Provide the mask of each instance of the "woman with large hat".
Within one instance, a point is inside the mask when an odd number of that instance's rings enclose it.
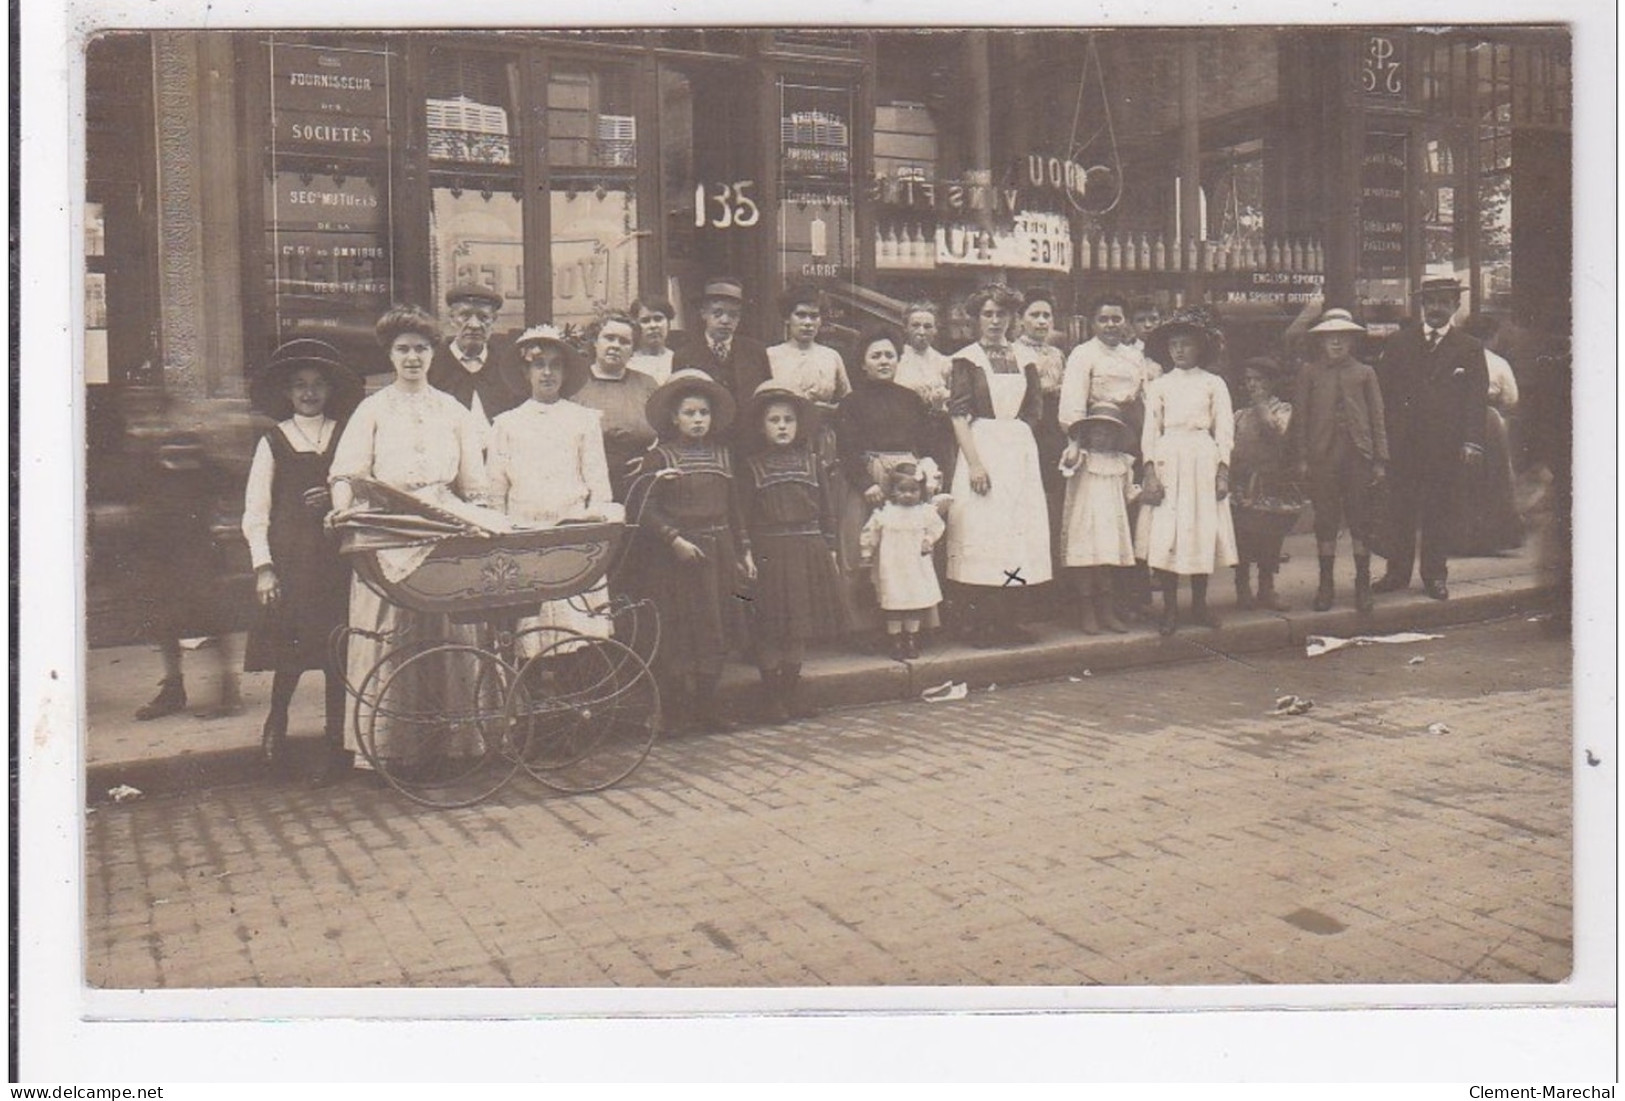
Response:
[[[529,526],[546,527],[565,521],[619,521],[625,513],[613,499],[600,413],[562,397],[563,385],[576,356],[557,329],[549,324],[529,328],[515,341],[531,387],[531,399],[495,418],[486,462],[491,504]],[[590,638],[608,638],[612,632],[607,584],[602,580],[592,591],[567,599],[544,602],[535,615],[520,620],[519,652],[527,658],[558,641],[558,629],[572,631]]]
[[[948,576],[968,593],[971,643],[980,646],[1021,644],[1032,640],[1016,623],[1016,591],[1051,580],[1052,570],[1049,515],[1033,428],[1042,414],[1043,390],[1036,361],[1011,345],[1007,331],[1023,303],[1018,293],[996,283],[979,289],[968,298],[965,311],[977,327],[978,339],[954,355],[949,408],[959,452],[953,475],[951,509],[948,520]]]
[[[350,574],[323,522],[331,503],[327,477],[344,424],[362,395],[362,382],[330,343],[300,338],[280,345],[250,387],[252,406],[277,422],[259,439],[251,462],[244,498],[242,530],[251,554],[259,616],[249,633],[244,671],[273,671],[270,709],[262,730],[261,750],[264,763],[275,770],[285,765],[289,707],[302,672],[321,669],[325,675],[324,773],[342,750],[345,691],[344,672],[333,663],[329,641],[334,630],[345,622]]]
[[[735,403],[727,389],[699,369],[679,369],[647,399],[646,418],[661,440],[648,454],[642,472],[654,479],[641,515],[639,533],[646,545],[642,571],[660,614],[661,642],[657,658],[668,715],[706,732],[727,727],[716,708],[716,690],[725,656],[744,643],[743,601],[738,597],[742,584],[756,579],[744,517],[732,450],[720,441],[734,421]]]
[[[1159,633],[1172,634],[1177,626],[1178,578],[1190,577],[1193,623],[1214,628],[1219,623],[1207,605],[1208,577],[1218,568],[1236,565],[1237,552],[1231,512],[1226,503],[1234,426],[1233,405],[1225,382],[1205,367],[1217,360],[1222,340],[1205,308],[1178,309],[1147,338],[1147,356],[1166,368],[1166,373],[1146,386],[1142,454],[1148,469],[1136,536],[1136,557],[1145,559],[1156,573],[1164,599]]]

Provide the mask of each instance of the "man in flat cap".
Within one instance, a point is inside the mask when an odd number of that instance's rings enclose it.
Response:
[[[1451,324],[1464,286],[1454,278],[1425,278],[1414,298],[1420,316],[1419,324],[1407,326],[1388,338],[1377,366],[1390,447],[1390,511],[1386,543],[1387,573],[1372,586],[1376,592],[1400,591],[1409,586],[1418,554],[1424,591],[1435,600],[1447,600],[1447,547],[1464,468],[1482,461],[1488,388],[1487,369],[1483,345]]]
[[[706,282],[700,304],[703,331],[674,352],[673,369],[698,368],[727,388],[741,406],[753,396],[758,385],[771,377],[766,345],[750,336],[737,333],[744,302],[743,284],[730,277],[715,277]]]
[[[446,294],[448,342],[437,348],[428,373],[429,384],[454,396],[489,424],[496,416],[523,403],[529,390],[520,384],[522,373],[516,352],[507,341],[494,337],[492,332],[502,301],[500,294],[484,286],[467,282],[454,285]]]

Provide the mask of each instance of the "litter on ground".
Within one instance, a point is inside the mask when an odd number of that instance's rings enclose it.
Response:
[[[140,797],[143,793],[138,789],[126,784],[121,784],[108,790],[108,796],[116,802],[121,802],[131,799]]]
[[[1357,636],[1345,639],[1333,636],[1309,635],[1306,639],[1306,657],[1315,657],[1351,646],[1360,646],[1377,643],[1390,644],[1405,644],[1440,639],[1442,635],[1413,632],[1401,632],[1393,634],[1377,636]]]
[[[1272,715],[1299,715],[1307,713],[1314,705],[1313,700],[1293,695],[1288,695],[1277,698]]]
[[[965,699],[969,692],[968,685],[963,682],[947,681],[939,685],[922,691],[921,699],[927,702],[946,702]]]

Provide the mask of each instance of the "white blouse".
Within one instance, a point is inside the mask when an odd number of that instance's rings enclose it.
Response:
[[[658,355],[641,352],[635,353],[628,361],[629,367],[653,378],[658,384],[662,384],[668,380],[673,370],[674,351],[669,347]]]
[[[949,356],[932,347],[922,354],[909,345],[905,345],[896,367],[895,382],[919,394],[935,412],[946,411],[950,388],[952,363]]]
[[[1209,433],[1215,439],[1218,462],[1229,463],[1234,441],[1234,413],[1227,385],[1218,376],[1199,368],[1171,370],[1146,387],[1146,413],[1142,439],[1142,454],[1150,461],[1164,458],[1162,444],[1164,436],[1187,432]]]
[[[1068,427],[1086,417],[1090,401],[1108,401],[1123,405],[1138,399],[1145,384],[1145,359],[1139,352],[1124,345],[1111,347],[1096,337],[1077,346],[1067,358],[1060,391],[1059,420],[1062,427]]]
[[[768,347],[767,352],[772,378],[814,402],[831,406],[852,392],[844,361],[836,350],[825,345],[815,344],[804,350],[791,341]]]
[[[492,503],[516,520],[544,524],[595,514],[614,520],[622,519],[622,507],[613,502],[603,439],[601,413],[564,399],[547,404],[533,399],[495,418],[487,465]]]
[[[465,500],[479,500],[487,493],[483,448],[486,425],[448,393],[427,386],[413,393],[393,384],[365,398],[354,412],[336,449],[329,476],[330,482],[349,477],[371,478],[407,492],[432,487],[452,490]]]

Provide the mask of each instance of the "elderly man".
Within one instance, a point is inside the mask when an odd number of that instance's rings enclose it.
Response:
[[[478,284],[458,283],[447,292],[447,342],[436,349],[427,378],[433,387],[449,393],[489,424],[495,417],[523,403],[528,397],[517,355],[511,344],[491,334],[503,300],[497,292]]]
[[[1390,507],[1386,574],[1373,586],[1376,593],[1407,589],[1419,551],[1421,577],[1428,597],[1448,600],[1447,575],[1448,540],[1463,468],[1482,462],[1488,386],[1484,346],[1451,324],[1464,286],[1453,278],[1424,279],[1415,297],[1421,324],[1406,327],[1388,339],[1377,366],[1390,447]]]
[[[756,339],[738,333],[744,301],[742,284],[733,278],[719,277],[706,281],[700,305],[703,332],[675,351],[672,369],[698,368],[725,386],[741,406],[752,397],[757,386],[772,376],[766,345]]]

